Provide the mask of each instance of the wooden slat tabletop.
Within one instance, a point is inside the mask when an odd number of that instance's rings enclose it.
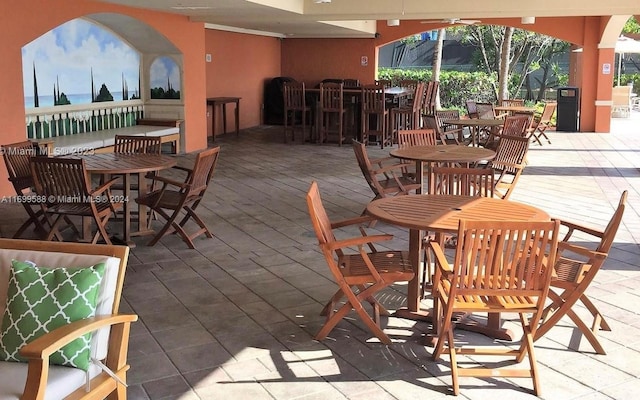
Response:
[[[516,202],[492,198],[442,195],[408,195],[379,199],[371,202],[367,207],[367,212],[378,219],[388,223],[413,229],[446,232],[457,231],[459,220],[491,220],[502,221],[506,220],[529,221],[549,220],[550,216],[544,211],[532,206]]]
[[[103,154],[80,155],[79,157],[85,160],[87,170],[92,173],[107,174],[140,173],[155,171],[172,167],[176,165],[176,158],[167,155],[149,154],[127,154],[105,153]]]
[[[490,160],[494,158],[496,154],[493,150],[477,147],[450,145],[439,145],[435,146],[414,146],[403,148],[394,149],[389,152],[391,156],[410,160],[430,162],[474,162],[484,160]]]

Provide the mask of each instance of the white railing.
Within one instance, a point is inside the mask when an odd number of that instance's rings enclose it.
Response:
[[[129,100],[114,102],[102,102],[78,105],[69,105],[33,108],[27,109],[25,113],[27,139],[38,139],[72,135],[78,133],[132,126],[136,124],[136,120],[143,117],[144,107],[142,100]]]

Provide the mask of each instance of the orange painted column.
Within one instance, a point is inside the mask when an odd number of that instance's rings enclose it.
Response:
[[[595,104],[595,119],[594,132],[605,133],[610,132],[612,104],[612,89],[615,67],[614,63],[615,57],[615,52],[613,48],[604,48],[599,50],[598,64],[600,68],[596,85],[597,90]]]

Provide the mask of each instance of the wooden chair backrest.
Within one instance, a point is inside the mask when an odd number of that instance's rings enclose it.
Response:
[[[521,107],[525,105],[525,100],[523,99],[502,99],[500,103],[501,106],[506,106]]]
[[[344,79],[343,82],[345,88],[356,88],[360,86],[360,81],[357,79]]]
[[[516,173],[518,169],[524,166],[525,159],[529,146],[529,138],[516,136],[500,136],[500,139],[498,147],[496,151],[496,157],[491,162],[493,168],[506,171],[510,173]]]
[[[530,132],[528,131],[531,121],[531,117],[527,115],[513,115],[505,117],[502,130],[500,134],[502,136],[514,136],[527,137]]]
[[[543,123],[546,124],[550,123],[553,115],[557,108],[557,102],[547,102],[549,103],[545,103],[542,113],[540,117],[539,123]]]
[[[392,87],[392,82],[391,80],[383,79],[378,79],[380,80],[375,80],[375,84],[378,84],[384,87],[385,89],[388,88]]]
[[[476,103],[476,107],[477,113],[479,119],[495,119],[495,112],[494,105],[490,103]]]
[[[320,83],[320,110],[323,111],[335,112],[344,110],[344,102],[343,87],[344,87],[342,83]]]
[[[7,169],[9,181],[13,184],[17,194],[21,194],[23,190],[33,187],[33,180],[30,165],[30,159],[37,154],[37,150],[32,142],[27,141],[17,143],[7,144],[0,146],[5,164]]]
[[[363,113],[384,113],[385,109],[385,87],[381,85],[376,84],[372,85],[366,85],[362,86],[361,91],[361,105]]]
[[[428,115],[433,115],[436,111],[436,102],[438,94],[439,81],[428,81],[425,85],[423,106],[422,113]]]
[[[399,130],[397,136],[398,134],[398,147],[400,148],[416,146],[433,146],[437,145],[437,139],[436,132],[432,129],[421,129],[417,130]]]
[[[621,195],[618,206],[611,219],[603,232],[602,239],[596,251],[603,253],[608,253],[610,250],[614,241],[617,232],[623,215],[625,210],[628,193],[626,189]]]
[[[478,118],[478,112],[476,102],[472,100],[466,100],[465,104],[469,118]]]
[[[114,153],[123,154],[161,154],[161,147],[162,145],[160,137],[137,136],[117,135],[115,136]]]
[[[451,286],[450,299],[459,296],[488,296],[497,295],[514,297],[519,296],[525,297],[532,296],[538,297],[539,308],[543,306],[546,298],[553,269],[548,261],[555,259],[558,241],[559,221],[532,222],[510,221],[473,221],[461,220],[459,224],[457,245],[452,274],[450,274]],[[505,304],[505,308],[509,309],[509,304]]]
[[[305,90],[305,84],[301,82],[290,81],[283,84],[283,88],[284,108],[291,110],[293,109],[298,110],[304,110],[306,107]]]
[[[491,168],[455,167],[434,167],[432,173],[432,177],[435,183],[435,189],[433,194],[449,195],[468,196],[493,197],[494,183],[494,174]]]
[[[451,109],[453,110],[439,110],[435,112],[436,116],[438,117],[441,122],[446,122],[447,120],[460,119],[460,115],[459,110],[455,109]]]
[[[612,88],[612,96],[613,106],[628,106],[631,104],[631,100],[632,86],[616,86]]]
[[[440,136],[442,133],[442,129],[439,122],[437,115],[424,115],[423,118],[424,124],[426,128],[431,129],[435,131],[436,135]]]
[[[413,112],[417,114],[421,112],[423,105],[424,101],[425,83],[423,82],[418,82],[418,83],[415,89],[413,97]]]
[[[373,168],[372,166],[366,150],[365,144],[360,142],[354,139],[352,145],[358,165],[364,177],[371,189],[377,197],[381,197],[384,192],[380,186],[378,180],[373,172]]]
[[[318,186],[316,181],[313,181],[308,191],[306,198],[309,213],[318,242],[322,246],[337,241],[331,228],[331,223],[322,202]]]
[[[91,190],[90,177],[86,171],[84,159],[54,157],[32,157],[30,164],[36,190],[39,195],[61,199],[64,198],[72,198],[79,203],[84,203],[91,202],[89,194]]]
[[[186,182],[190,185],[190,187],[187,196],[200,196],[204,194],[213,175],[219,155],[220,147],[210,148],[199,153],[198,154],[195,161],[194,166]]]

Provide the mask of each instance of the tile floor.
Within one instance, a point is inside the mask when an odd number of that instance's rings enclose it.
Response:
[[[358,168],[350,146],[283,144],[281,127],[259,127],[217,139],[222,154],[212,183],[199,211],[215,234],[214,239],[199,238],[196,250],[190,250],[176,237],[167,237],[154,247],[145,246],[146,237],[136,239],[138,246],[132,250],[125,285],[122,311],[140,314],[140,321],[133,326],[130,344],[129,399],[412,399],[443,398],[451,393],[447,358],[435,363],[421,340],[429,325],[390,317],[383,323],[394,344],[390,346],[380,345],[354,316],[339,324],[328,339],[320,343],[311,338],[323,322],[318,313],[335,288],[312,231],[304,198],[311,181],[317,180],[330,217],[335,220],[358,215],[372,196]],[[640,131],[636,120],[615,120],[611,134],[550,133],[553,145],[531,145],[529,163],[511,199],[538,206],[553,215],[602,228],[608,221],[623,189],[629,190],[629,204],[609,259],[588,291],[614,330],[599,335],[609,355],[595,355],[587,343],[580,343],[572,324],[564,321],[536,343],[544,399],[620,399],[640,390],[640,279]],[[461,378],[461,399],[517,398],[533,398],[530,379],[489,379]],[[19,208],[0,204],[5,220],[0,229],[2,236],[10,236],[22,218]],[[389,248],[408,248],[408,231],[379,222],[372,231],[395,234]],[[393,310],[404,303],[405,287],[399,284],[380,295],[384,305]],[[456,331],[459,339],[491,340],[470,332]],[[389,151],[369,146],[370,156],[385,156]],[[193,156],[181,156],[181,162],[188,166]],[[570,343],[581,351],[569,350]]]

